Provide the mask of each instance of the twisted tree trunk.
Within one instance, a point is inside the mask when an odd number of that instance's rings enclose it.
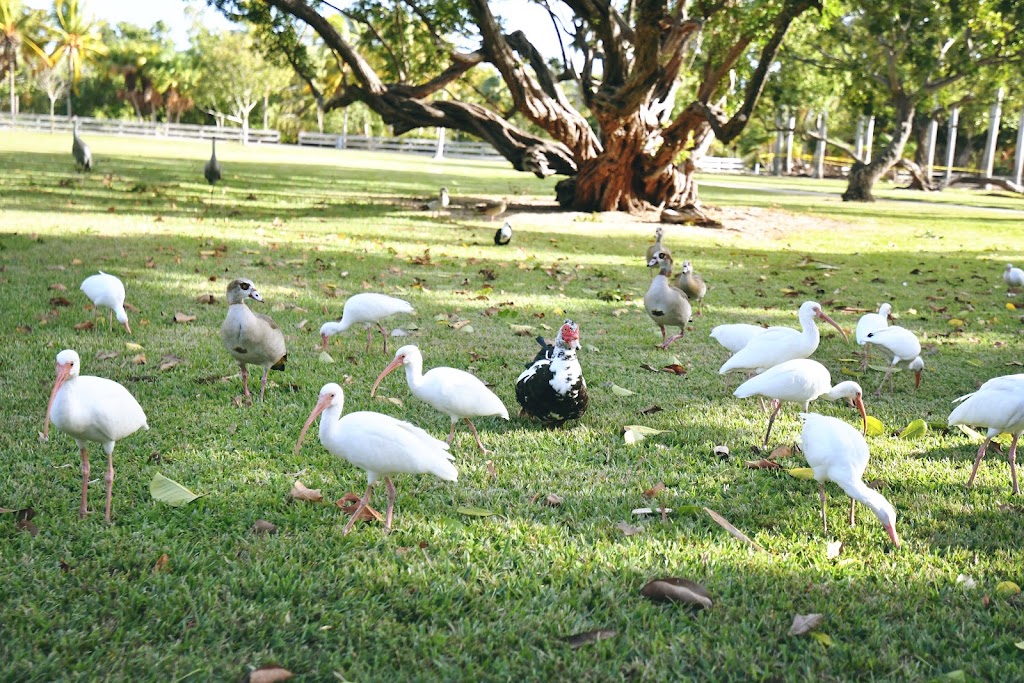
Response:
[[[873,202],[872,189],[875,183],[901,160],[904,148],[911,135],[915,106],[913,101],[908,96],[899,96],[896,101],[896,117],[897,133],[881,152],[867,163],[857,161],[852,165],[848,179],[848,187],[841,197],[845,201]]]

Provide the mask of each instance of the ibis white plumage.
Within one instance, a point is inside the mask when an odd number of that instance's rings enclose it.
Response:
[[[908,330],[899,326],[891,326],[867,333],[867,341],[879,347],[888,353],[892,358],[876,391],[876,395],[880,395],[886,379],[890,379],[890,391],[892,391],[894,382],[892,376],[893,370],[902,363],[915,373],[915,390],[919,387],[924,363],[921,357],[921,345],[916,336]]]
[[[344,304],[341,321],[324,323],[321,327],[322,350],[326,351],[329,337],[345,331],[350,327],[357,324],[363,324],[367,332],[367,340],[366,351],[369,352],[372,338],[372,328],[375,324],[383,337],[384,352],[387,353],[387,343],[388,331],[382,326],[381,321],[391,316],[402,313],[413,313],[414,309],[410,303],[404,300],[377,293],[362,293],[351,296]]]
[[[859,501],[868,506],[877,517],[897,549],[901,544],[895,529],[896,511],[890,503],[882,494],[863,483],[863,474],[869,461],[869,452],[867,444],[860,432],[842,420],[813,413],[800,413],[804,423],[802,433],[802,449],[806,460],[819,484],[823,529],[827,535],[825,481],[834,481],[851,498],[850,519],[851,527],[855,522],[854,508],[855,502]]]
[[[100,443],[107,455],[105,520],[110,523],[114,471],[112,455],[116,442],[142,429],[148,430],[147,417],[138,402],[124,386],[106,378],[80,375],[80,357],[74,350],[66,349],[56,356],[56,376],[47,407],[42,440],[48,440],[50,423],[73,438],[80,450],[82,475],[80,515],[83,519],[87,514],[87,489],[90,471],[87,449],[88,442]]]
[[[775,419],[781,408],[782,402],[792,402],[802,404],[804,412],[808,410],[809,403],[818,398],[824,398],[830,400],[851,399],[859,410],[866,433],[867,416],[862,397],[864,392],[858,383],[851,381],[844,381],[832,387],[831,374],[821,363],[810,359],[794,359],[772,367],[741,384],[734,392],[734,396],[741,398],[760,396],[774,400],[774,409],[769,419],[764,445],[768,444],[771,430]]]
[[[1010,291],[1024,289],[1024,270],[1016,267],[1008,263],[1004,271],[1003,279]]]
[[[748,344],[751,339],[764,333],[768,328],[757,325],[740,323],[719,325],[713,328],[709,336],[733,354],[737,353]]]
[[[329,383],[322,386],[317,403],[301,430],[294,452],[299,453],[305,433],[314,420],[320,415],[319,437],[321,444],[331,453],[366,471],[368,486],[354,513],[343,530],[343,534],[348,534],[362,510],[369,502],[374,484],[383,477],[388,491],[388,506],[385,521],[385,533],[390,532],[396,491],[390,477],[399,474],[433,474],[445,481],[457,481],[458,473],[448,453],[448,444],[433,437],[415,425],[376,412],[361,411],[342,416],[344,404],[344,392],[337,383]]]
[[[818,347],[820,336],[815,322],[816,318],[826,321],[837,329],[846,340],[846,334],[838,324],[824,312],[820,304],[813,301],[807,301],[801,305],[798,315],[802,330],[799,331],[788,327],[772,327],[755,336],[720,368],[719,373],[724,374],[734,371],[751,372],[760,372],[791,359],[810,357]]]
[[[94,307],[97,311],[101,306],[110,309],[110,315],[115,316],[118,322],[124,326],[127,332],[131,333],[128,317],[124,305],[126,296],[124,284],[118,277],[99,270],[99,273],[88,277],[81,283],[80,288],[93,303]]]
[[[475,417],[496,416],[509,420],[509,414],[502,402],[479,378],[467,372],[449,367],[436,367],[424,374],[422,370],[423,360],[421,353],[416,345],[407,345],[398,349],[392,362],[380,373],[371,390],[372,397],[377,387],[388,374],[399,367],[404,366],[408,385],[414,396],[450,417],[451,427],[447,440],[449,445],[454,437],[456,424],[464,419],[472,431],[479,449],[486,454],[490,452],[483,445],[471,418]]]
[[[859,318],[855,331],[855,339],[858,345],[864,347],[861,369],[865,370],[868,364],[868,360],[870,341],[868,338],[868,334],[888,327],[892,308],[891,304],[884,303],[880,305],[877,313],[866,313]]]
[[[954,401],[960,403],[949,416],[947,423],[951,426],[958,424],[988,428],[986,437],[978,451],[967,486],[972,486],[980,464],[992,439],[1004,432],[1012,434],[1013,438],[1008,454],[1013,494],[1018,496],[1020,492],[1016,473],[1015,458],[1018,441],[1024,429],[1024,373],[993,378],[984,383],[976,392],[959,397]]]

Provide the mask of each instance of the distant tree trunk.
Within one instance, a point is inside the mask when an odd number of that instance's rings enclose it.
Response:
[[[10,112],[13,118],[17,113],[17,109],[15,89],[15,81],[14,68],[13,64],[9,64],[8,68],[10,95]]]
[[[67,51],[68,84],[66,104],[67,104],[67,115],[69,119],[73,116],[72,104],[72,96],[74,88],[74,74],[72,60],[72,49]]]
[[[856,161],[851,168],[848,180],[848,187],[841,197],[845,201],[856,201],[869,202],[874,201],[872,190],[874,184],[902,158],[903,151],[912,131],[912,124],[916,106],[907,96],[901,96],[896,103],[896,123],[898,130],[888,145],[876,156],[867,163]]]

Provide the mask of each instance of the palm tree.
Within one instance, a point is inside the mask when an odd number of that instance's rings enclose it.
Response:
[[[10,94],[10,111],[13,117],[17,111],[17,96],[15,86],[15,74],[19,65],[19,57],[29,60],[36,56],[45,60],[46,56],[40,45],[42,32],[43,12],[24,7],[21,0],[0,0],[0,79],[5,75],[9,78]]]
[[[108,52],[108,48],[103,42],[100,23],[86,17],[80,12],[78,0],[54,0],[53,16],[57,25],[51,29],[55,43],[54,51],[50,56],[51,63],[56,64],[62,59],[66,59],[69,80],[71,84],[67,99],[67,115],[72,116],[71,93],[77,91],[77,86],[84,63]]]

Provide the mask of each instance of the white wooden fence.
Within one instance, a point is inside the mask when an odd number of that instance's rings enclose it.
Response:
[[[714,173],[748,173],[748,169],[743,159],[731,157],[723,157],[705,156],[698,159],[695,164],[698,171]]]
[[[301,131],[298,136],[298,145],[357,150],[399,152],[435,156],[438,150],[438,142],[437,138],[385,137],[373,137],[358,135],[343,135]],[[503,159],[490,144],[483,142],[461,141],[446,141],[443,146],[442,156],[460,158]]]
[[[102,119],[79,117],[80,130],[83,134],[120,135],[166,138],[201,139],[206,140],[213,139],[231,141],[242,141],[243,129],[237,128],[156,122]],[[64,116],[56,116],[52,119],[47,115],[19,114],[16,118],[6,114],[0,114],[0,129],[7,128],[46,132],[70,132],[73,126],[72,121]],[[280,142],[280,132],[276,130],[255,129],[251,128],[248,131],[248,141],[254,143],[268,143],[275,144]]]

